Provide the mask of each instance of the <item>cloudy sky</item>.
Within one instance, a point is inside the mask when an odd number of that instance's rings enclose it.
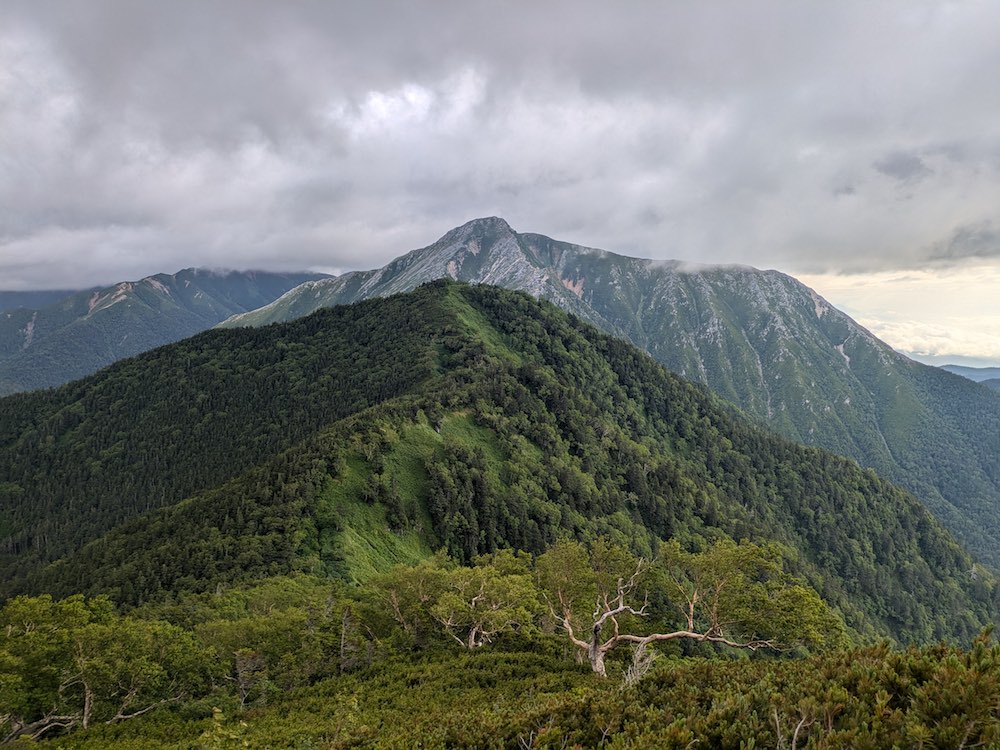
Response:
[[[368,2],[216,0],[5,0],[0,6],[0,288],[83,287],[193,266],[341,271],[378,266],[476,216],[501,215],[515,228],[633,255],[777,268],[801,278],[895,346],[910,352],[1000,365],[1000,85],[1000,4],[986,1],[674,2],[411,0]]]

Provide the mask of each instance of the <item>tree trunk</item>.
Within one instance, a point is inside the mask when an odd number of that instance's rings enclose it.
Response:
[[[593,627],[588,651],[588,655],[593,671],[600,676],[605,677],[606,673],[604,660],[606,652],[601,646],[601,635],[603,628],[603,623],[599,620]]]
[[[601,648],[599,642],[592,642],[588,653],[588,657],[594,672],[602,677],[606,677],[605,658],[606,652]]]
[[[47,716],[34,722],[28,723],[15,722],[10,733],[5,737],[0,734],[0,745],[4,745],[26,735],[35,740],[40,738],[51,729],[57,729],[70,730],[80,719],[79,714],[69,716]]]
[[[93,702],[94,698],[93,693],[89,686],[85,681],[84,683],[84,704],[82,720],[82,728],[87,729],[89,725],[93,707]]]

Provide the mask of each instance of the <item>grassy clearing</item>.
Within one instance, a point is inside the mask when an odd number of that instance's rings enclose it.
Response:
[[[320,521],[321,557],[325,560],[341,560],[349,578],[359,583],[398,564],[412,564],[430,555],[438,545],[427,509],[428,485],[427,466],[445,441],[460,444],[470,450],[480,449],[494,466],[505,460],[495,437],[489,430],[475,424],[471,416],[463,412],[444,417],[437,431],[421,416],[416,422],[383,428],[383,433],[389,441],[381,456],[382,483],[398,495],[409,518],[413,520],[411,528],[401,532],[391,531],[384,508],[380,503],[369,504],[364,498],[365,486],[371,481],[373,466],[362,456],[353,454],[348,457],[340,474],[331,481],[321,496],[318,517]]]
[[[470,305],[455,289],[443,299],[443,306],[453,312],[459,321],[482,343],[489,354],[508,360],[518,365],[522,365],[522,357],[508,346],[503,337],[481,312]]]
[[[326,521],[321,531],[321,554],[324,559],[343,558],[349,578],[359,583],[397,564],[413,564],[431,554],[430,548],[415,529],[398,534],[388,528],[384,508],[379,505],[368,505],[363,498],[363,485],[372,473],[367,463],[361,457],[353,456],[348,459],[343,473],[329,483],[320,500],[320,518]]]

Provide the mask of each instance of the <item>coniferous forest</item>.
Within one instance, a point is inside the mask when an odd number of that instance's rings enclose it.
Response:
[[[0,399],[0,741],[58,747],[691,747],[959,747],[1000,743],[1000,653],[990,634],[1000,596],[992,571],[974,562],[914,498],[851,460],[781,439],[618,339],[522,293],[436,281],[409,294],[324,310],[292,323],[206,333],[123,362],[69,386]]]

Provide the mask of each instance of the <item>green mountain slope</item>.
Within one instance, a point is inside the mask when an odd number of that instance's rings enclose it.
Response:
[[[321,307],[408,290],[431,279],[446,277],[518,289],[548,300],[643,349],[674,372],[703,384],[791,439],[847,455],[912,491],[982,560],[1000,567],[1000,397],[966,380],[904,358],[802,284],[781,273],[742,267],[697,266],[631,258],[511,230],[502,219],[475,220],[448,233],[433,245],[402,256],[381,269],[313,282],[291,291],[264,308],[229,319],[223,327],[257,325],[292,319]]]
[[[114,365],[107,371],[52,391],[17,394],[0,400],[0,501],[3,512],[0,554],[11,555],[18,565],[58,557],[117,524],[150,509],[176,503],[187,495],[219,484],[273,456],[326,425],[379,401],[396,396],[431,374],[426,341],[436,334],[441,322],[429,313],[411,323],[388,302],[293,323],[280,336],[270,331],[210,332]]]
[[[845,459],[768,434],[628,345],[521,293],[438,282],[408,295],[330,309],[283,326],[210,332],[115,366],[93,377],[50,393],[23,395],[0,400],[0,481],[4,524],[3,591],[108,592],[122,602],[139,603],[180,591],[208,591],[220,583],[298,570],[356,579],[443,548],[462,561],[505,545],[538,552],[559,538],[607,536],[650,554],[665,537],[694,548],[722,535],[785,543],[792,564],[861,632],[914,640],[970,636],[995,616],[995,585],[912,497]]]
[[[135,282],[123,282],[112,287],[71,293],[56,301],[42,293],[27,297],[19,295],[12,299],[33,299],[47,304],[34,310],[24,306],[0,313],[0,395],[58,385],[86,375],[120,359],[193,335],[232,315],[264,305],[302,282],[318,278],[318,274],[280,274],[260,272],[214,272],[189,268],[174,275],[160,274]]]

